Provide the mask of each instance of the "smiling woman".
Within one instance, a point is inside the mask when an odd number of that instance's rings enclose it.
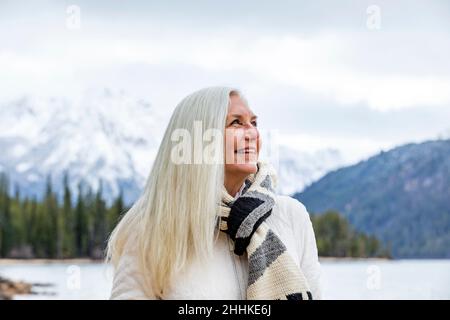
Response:
[[[142,195],[120,221],[109,239],[107,260],[112,262],[115,268],[111,299],[271,299],[294,300],[320,298],[319,278],[320,270],[314,233],[308,213],[301,203],[292,198],[275,194],[276,175],[271,165],[258,159],[262,146],[255,115],[242,94],[236,89],[224,87],[210,87],[195,92],[183,99],[177,106],[170,120]],[[200,129],[204,132],[211,130],[222,133],[223,138],[215,140],[219,147],[215,149],[216,158],[222,161],[207,163],[178,163],[173,161],[173,149],[178,147],[178,142],[172,139],[173,133],[181,129],[193,136]],[[188,148],[193,155],[197,146],[193,142]]]

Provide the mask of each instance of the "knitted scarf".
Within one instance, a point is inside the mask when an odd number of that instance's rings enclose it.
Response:
[[[260,161],[257,164],[258,168],[257,172],[246,179],[244,188],[240,197],[235,200],[224,188],[222,196],[220,230],[228,234],[234,243],[234,254],[241,255],[247,252],[249,267],[249,273],[247,289],[247,300],[254,300],[266,299],[271,300],[305,300],[313,298],[304,275],[287,251],[286,247],[278,236],[270,228],[265,221],[270,215],[275,202],[274,187],[276,177],[272,167],[268,164]]]

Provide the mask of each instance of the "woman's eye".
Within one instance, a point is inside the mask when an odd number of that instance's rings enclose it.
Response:
[[[242,123],[237,119],[233,120],[230,124],[231,125],[241,125]],[[257,127],[257,121],[253,121],[251,122],[254,127]]]

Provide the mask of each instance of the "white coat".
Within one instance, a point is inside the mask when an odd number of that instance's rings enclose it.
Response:
[[[235,255],[232,250],[232,241],[226,233],[220,232],[213,257],[205,264],[193,264],[177,277],[175,284],[167,293],[166,299],[178,299],[195,300],[199,299],[212,300],[220,299],[235,300],[246,300],[246,287],[248,276],[248,257]],[[288,251],[303,272],[309,284],[314,299],[321,299],[320,282],[320,268],[314,232],[309,215],[304,205],[297,200],[288,196],[277,195],[275,204],[271,214],[265,221],[280,238],[286,246]],[[127,251],[122,256],[114,273],[113,285],[110,299],[157,299],[154,295],[148,293],[137,266],[135,257],[131,251]]]

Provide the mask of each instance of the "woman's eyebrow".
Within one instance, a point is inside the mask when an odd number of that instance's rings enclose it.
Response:
[[[231,114],[230,116],[233,117],[240,118],[244,115],[238,114]],[[256,119],[257,117],[257,116],[253,114],[251,117],[252,119]]]

